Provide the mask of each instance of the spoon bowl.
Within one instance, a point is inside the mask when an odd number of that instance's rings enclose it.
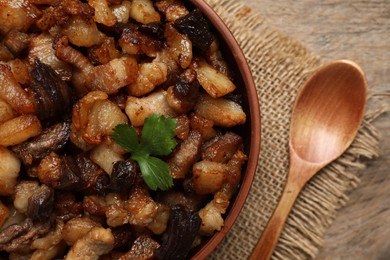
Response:
[[[258,243],[252,253],[251,260],[270,259],[289,213],[297,197],[304,186],[318,171],[341,155],[353,141],[361,124],[365,108],[367,92],[367,85],[364,74],[360,67],[351,61],[339,60],[331,63],[321,68],[307,81],[298,94],[293,110],[291,119],[289,148],[290,154],[290,166],[286,184],[281,198]]]
[[[298,96],[292,115],[290,133],[290,148],[304,161],[315,163],[327,163],[334,160],[337,157],[348,147],[354,138],[359,127],[363,116],[366,97],[366,82],[362,70],[352,62],[343,60],[333,62],[322,68],[308,81]]]

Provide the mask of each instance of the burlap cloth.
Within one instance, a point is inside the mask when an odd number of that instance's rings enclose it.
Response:
[[[312,54],[299,43],[280,32],[268,27],[265,21],[241,3],[231,0],[207,0],[228,26],[242,47],[251,68],[257,88],[261,113],[261,148],[257,172],[248,199],[235,224],[224,240],[210,256],[209,259],[246,259],[251,253],[275,207],[282,192],[288,171],[288,143],[290,114],[297,90],[312,72],[321,65],[324,61]],[[314,258],[321,246],[323,234],[334,218],[336,211],[346,203],[347,198],[346,194],[358,184],[359,179],[354,173],[364,165],[358,159],[362,157],[371,158],[377,156],[378,134],[370,122],[381,112],[366,112],[365,119],[355,140],[349,149],[338,159],[319,173],[304,189],[298,199],[290,215],[273,256],[274,259],[307,259]]]

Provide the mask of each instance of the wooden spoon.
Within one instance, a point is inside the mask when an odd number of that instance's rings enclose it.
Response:
[[[340,60],[331,63],[319,69],[306,83],[301,89],[296,100],[291,119],[289,148],[290,152],[290,166],[286,184],[279,203],[267,225],[250,258],[252,260],[270,259],[290,211],[297,197],[304,186],[319,170],[341,155],[352,142],[361,124],[365,108],[367,89],[367,84],[363,72],[358,65],[350,61]]]

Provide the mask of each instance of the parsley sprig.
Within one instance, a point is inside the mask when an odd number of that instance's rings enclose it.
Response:
[[[177,144],[176,140],[174,138],[177,124],[176,120],[159,115],[153,113],[153,115],[145,119],[140,141],[138,143],[138,136],[135,129],[125,124],[119,124],[113,129],[114,133],[109,136],[132,155],[129,157],[138,163],[145,182],[151,190],[155,190],[159,189],[166,190],[173,186],[173,180],[169,170],[168,164],[155,156],[165,156],[170,154]]]

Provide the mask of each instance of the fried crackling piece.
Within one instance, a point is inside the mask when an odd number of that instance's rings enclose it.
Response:
[[[177,125],[176,129],[175,130],[176,137],[183,141],[187,139],[189,135],[190,131],[190,121],[186,114],[176,117]]]
[[[37,249],[47,249],[59,243],[62,239],[62,234],[64,226],[64,221],[60,220],[56,222],[56,224],[55,228],[44,237],[35,240],[31,245],[32,248]]]
[[[28,55],[28,60],[30,65],[34,65],[37,58],[43,63],[48,65],[55,70],[58,75],[60,75],[61,79],[67,81],[71,79],[72,73],[72,68],[68,63],[61,60],[55,55],[55,51],[53,47],[54,37],[47,33],[44,32],[38,35],[30,35],[30,47]]]
[[[125,254],[120,257],[119,260],[132,260],[136,259],[141,260],[150,260],[155,258],[154,254],[154,250],[155,250],[160,247],[160,244],[158,243],[149,236],[145,234],[141,234],[134,242],[130,250]]]
[[[219,137],[212,141],[213,142],[203,149],[202,154],[202,159],[205,160],[222,163],[226,163],[230,160],[237,150],[243,148],[243,142],[242,137],[232,132],[228,132],[223,135]]]
[[[150,230],[155,234],[160,235],[164,233],[166,231],[170,215],[170,209],[166,205],[158,203],[157,213],[155,215],[151,223],[148,224],[147,227]]]
[[[211,97],[216,98],[224,96],[234,91],[236,87],[232,81],[225,75],[218,71],[204,60],[197,60],[196,63],[195,69],[197,73],[197,78],[200,84],[206,91]]]
[[[76,159],[72,156],[66,155],[57,158],[52,154],[48,157],[56,160],[52,168],[50,164],[51,161],[44,158],[41,162],[43,165],[43,167],[39,166],[40,170],[42,169],[48,171],[53,170],[53,172],[46,172],[45,174],[48,178],[47,180],[58,190],[66,190],[71,191],[84,189],[85,185],[85,181],[82,177],[82,173],[79,167],[78,167]],[[38,174],[39,178],[41,175],[39,172]]]
[[[185,35],[178,32],[172,24],[166,24],[165,31],[164,35],[167,41],[169,51],[174,59],[180,66],[181,68],[185,69],[190,66],[193,57],[192,50],[192,43],[189,38]]]
[[[202,195],[210,194],[214,194],[221,189],[224,181],[225,175],[225,170],[226,166],[221,163],[203,160],[194,164],[192,169],[193,177],[192,176],[193,187],[196,193]]]
[[[50,154],[43,158],[40,162],[38,166],[37,172],[37,176],[41,183],[43,183],[51,187],[57,187],[61,174],[61,166],[62,160],[56,153],[52,152]]]
[[[125,0],[120,3],[110,6],[111,9],[117,20],[117,22],[122,23],[127,23],[129,19],[130,15],[131,5],[132,7],[131,1],[127,1]]]
[[[23,32],[17,31],[19,30],[11,29],[7,34],[4,39],[4,43],[11,52],[16,56],[21,55],[29,46],[30,41],[29,36],[29,35]]]
[[[135,186],[130,193],[129,197],[125,204],[125,208],[128,212],[129,216],[129,224],[140,226],[146,226],[152,222],[158,211],[158,205],[150,196],[148,190],[144,187],[139,186]]]
[[[88,74],[86,83],[88,89],[92,90],[98,90],[111,94],[117,93],[119,89],[136,81],[138,70],[138,65],[136,59],[132,57],[124,57],[120,58],[113,59],[106,64],[97,66],[92,69]]]
[[[42,159],[38,167],[38,177],[42,183],[44,183],[58,190],[82,191],[83,195],[90,194],[104,194],[109,183],[109,176],[96,164],[88,157],[83,154],[80,154],[76,156],[65,155],[61,157],[52,152],[50,155]]]
[[[216,231],[220,231],[224,223],[222,216],[226,211],[229,205],[231,197],[232,197],[239,183],[241,176],[242,165],[244,164],[247,159],[246,155],[239,149],[233,156],[231,160],[225,165],[225,174],[223,183],[222,187],[219,191],[215,193],[213,200],[210,202],[203,208],[199,211],[199,215],[202,219],[202,223],[200,229],[201,234],[210,236]]]
[[[39,19],[35,22],[35,27],[41,31],[50,31],[50,30],[56,23],[56,18],[53,14],[55,11],[56,10],[53,5],[51,5],[46,8],[42,8],[42,14]]]
[[[155,202],[150,196],[147,189],[141,185],[137,185],[132,188],[127,200],[124,200],[118,193],[111,193],[106,196],[106,203],[105,212],[107,219],[107,224],[112,227],[117,227],[128,223],[140,227],[146,227],[156,234],[160,234],[164,232],[169,218],[169,210],[165,205]]]
[[[155,10],[153,4],[151,0],[133,0],[130,12],[130,17],[140,23],[147,24],[154,22],[158,22],[160,21],[160,17],[159,13]]]
[[[8,103],[0,99],[0,124],[9,120],[17,116],[17,114]]]
[[[26,61],[18,59],[14,59],[4,63],[0,61],[0,64],[8,65],[10,68],[13,75],[15,79],[19,84],[24,84],[22,85],[29,84],[31,81],[30,70],[29,65]]]
[[[247,160],[248,159],[247,157],[242,150],[238,150],[232,157],[227,164],[228,173],[225,177],[225,182],[223,187],[221,191],[222,192],[226,194],[231,198],[233,195],[240,181],[242,169],[242,167]]]
[[[54,41],[54,45],[53,46],[55,50],[55,55],[61,60],[73,66],[77,69],[86,73],[87,74],[93,67],[93,66],[87,58],[80,52],[69,46],[68,41],[68,37],[64,36],[62,36]]]
[[[146,118],[153,114],[158,114],[170,117],[175,116],[174,112],[169,106],[166,100],[166,92],[162,90],[153,92],[153,93],[147,96],[140,98],[129,96],[127,100],[125,111],[130,120],[131,124],[135,127],[143,126],[145,118]]]
[[[78,131],[73,123],[71,126],[71,132],[70,139],[72,143],[80,149],[84,151],[88,151],[92,149],[95,145],[94,144],[90,144],[85,141],[83,137],[83,131],[79,130]]]
[[[21,143],[32,137],[36,136],[40,134],[42,129],[40,122],[36,116],[31,114],[27,115],[22,115],[7,121],[0,125],[0,145],[5,146],[16,145]]]
[[[224,194],[220,192],[217,192],[214,197],[214,199],[210,202],[203,208],[199,211],[199,215],[202,220],[200,230],[200,234],[208,236],[211,236],[215,231],[219,231],[223,227],[224,223],[222,216],[226,211],[229,204],[229,198]]]
[[[90,230],[87,234],[78,240],[76,242],[71,248],[67,255],[65,256],[64,260],[98,260],[100,256],[110,252],[114,248],[115,239],[110,229],[105,229],[101,227],[95,227]]]
[[[219,72],[232,79],[230,70],[229,69],[227,62],[223,59],[222,54],[219,48],[219,43],[217,39],[214,39],[206,53],[205,52],[207,62]]]
[[[111,227],[115,227],[123,225],[128,223],[129,221],[129,215],[128,211],[124,208],[125,206],[125,200],[123,200],[119,194],[115,193],[108,193],[105,198],[107,205],[105,214],[107,219],[107,225]]]
[[[94,220],[88,217],[77,217],[70,219],[64,226],[62,232],[62,238],[66,243],[66,244],[70,246],[74,245],[77,241],[83,237],[90,231],[94,228],[97,227],[101,227],[101,224]]]
[[[111,229],[114,237],[115,239],[114,250],[110,253],[113,257],[106,260],[111,259],[118,259],[123,253],[124,252],[117,251],[113,251],[118,248],[122,248],[129,245],[134,242],[133,241],[133,232],[134,234],[133,227],[127,224],[117,227]]]
[[[214,124],[215,123],[211,120],[205,118],[196,113],[191,113],[190,116],[190,128],[197,131],[201,134],[202,138],[202,140],[206,141],[216,136],[217,135],[217,131],[213,128]]]
[[[26,213],[28,208],[28,203],[29,199],[33,194],[33,193],[39,189],[39,183],[36,181],[22,181],[15,187],[14,200],[13,204],[14,204],[15,209],[22,213]]]
[[[102,142],[104,137],[108,136],[116,125],[122,123],[127,123],[128,121],[126,116],[116,104],[108,100],[108,96],[105,92],[99,91],[91,91],[75,104],[73,108],[72,119],[71,134],[70,139],[75,145],[84,150],[88,150],[91,148],[90,144],[98,144]]]
[[[245,123],[246,119],[246,115],[241,106],[237,103],[231,100],[224,98],[213,98],[207,94],[201,94],[195,106],[195,112],[199,115],[209,120],[213,121],[214,125],[228,128],[236,125],[240,125]]]
[[[103,24],[109,27],[114,25],[117,21],[116,17],[113,13],[108,4],[106,0],[88,0],[88,4],[94,8],[95,12],[93,18],[95,22]]]
[[[139,29],[143,27],[141,27],[131,23],[126,25],[126,28],[123,29],[121,37],[118,41],[119,45],[124,53],[131,55],[138,55],[145,54],[150,57],[156,57],[158,52],[162,49],[164,43],[161,39],[154,37],[150,34],[144,33]],[[149,24],[150,26],[157,25],[155,22],[153,25]]]
[[[107,205],[105,200],[103,197],[99,197],[95,195],[87,195],[89,196],[84,196],[83,201],[83,208],[85,212],[91,215],[96,216],[105,216],[106,207]]]
[[[55,229],[50,232],[45,236],[37,239],[32,242],[31,248],[36,249],[31,256],[30,260],[52,259],[58,256],[64,252],[66,248],[66,244],[62,240],[62,231],[64,227],[64,222],[60,220],[61,221],[57,221]]]
[[[56,259],[56,257],[63,255],[66,249],[66,245],[64,242],[60,242],[60,243],[54,245],[49,248],[42,249],[38,249],[34,251],[34,252],[29,259],[30,260],[39,260],[48,259],[46,260],[52,259]],[[20,260],[19,258],[16,259]]]
[[[115,126],[119,124],[127,124],[128,120],[126,116],[120,109],[117,105],[107,99],[103,100],[99,100],[95,102],[88,116],[88,123],[85,129],[84,128],[83,138],[87,143],[94,144],[98,144],[102,142],[104,137],[108,136],[112,131]]]
[[[112,60],[115,59],[119,58],[120,56],[119,50],[116,49],[115,43],[115,39],[112,37],[109,37],[105,38],[102,44],[98,46],[94,46],[88,49],[88,57],[91,62],[95,65],[101,65],[106,64]]]
[[[113,149],[110,146],[103,142],[95,147],[90,151],[90,159],[95,163],[101,167],[108,175],[111,175],[113,168],[113,167],[116,162],[124,160],[124,156]]]
[[[77,17],[84,19],[87,22],[93,22],[92,18],[95,12],[93,7],[92,7],[87,3],[85,3],[79,0],[61,0],[58,5],[52,6],[55,8],[50,12],[53,19],[54,23],[49,25],[49,28],[54,25],[61,26],[66,26],[72,18]]]
[[[86,20],[81,17],[77,16],[72,16],[69,20],[61,29],[62,34],[68,37],[69,41],[73,44],[80,47],[90,47],[94,45],[98,45],[102,43],[105,37],[105,35],[101,32],[98,29],[95,22]]]
[[[4,35],[13,29],[22,32],[26,32],[41,14],[40,10],[34,5],[27,0],[2,0],[0,3],[0,19],[2,22],[0,29],[0,34]]]
[[[160,52],[158,53],[156,58],[155,61],[158,62],[164,63],[167,67],[167,78],[165,82],[164,83],[165,87],[168,87],[174,84],[175,84],[177,77],[182,71],[182,70],[172,56],[169,50],[170,49],[165,48]]]
[[[61,191],[56,194],[55,207],[55,213],[57,217],[57,219],[61,219],[65,221],[66,221],[75,217],[79,217],[80,216],[84,213],[83,211],[83,207],[82,202],[77,201],[77,199],[74,193]]]
[[[73,66],[74,68],[72,78],[72,83],[76,91],[79,96],[83,96],[88,93],[88,89],[86,87],[86,82],[88,74],[92,70],[93,66],[89,60],[79,51],[68,45],[68,39],[65,35],[55,41],[54,45],[55,53],[56,57],[61,60]]]
[[[158,0],[155,4],[158,10],[164,14],[167,21],[172,22],[179,18],[186,16],[189,12],[184,5],[182,1],[176,0]]]
[[[168,68],[166,64],[162,62],[157,61],[155,58],[152,62],[148,63],[144,63],[140,64],[136,80],[131,84],[127,86],[127,90],[130,95],[136,97],[140,97],[145,95],[151,92],[158,86],[165,82],[167,79],[168,72]]]
[[[74,126],[76,130],[81,130],[86,128],[88,124],[89,120],[89,115],[90,115],[95,103],[98,101],[102,101],[107,100],[108,96],[105,92],[99,91],[93,91],[91,92],[90,92],[82,98],[74,105],[72,115],[72,126]]]
[[[180,144],[180,146],[173,152],[172,156],[168,161],[169,168],[173,179],[184,179],[188,174],[190,170],[192,165],[199,159],[201,150],[202,142],[201,134],[196,131],[191,131],[188,138]]]
[[[35,111],[35,106],[32,97],[28,95],[28,94],[19,84],[15,78],[9,66],[0,64],[0,86],[1,84],[0,93],[0,98],[6,102],[17,112],[21,114],[34,113]]]

